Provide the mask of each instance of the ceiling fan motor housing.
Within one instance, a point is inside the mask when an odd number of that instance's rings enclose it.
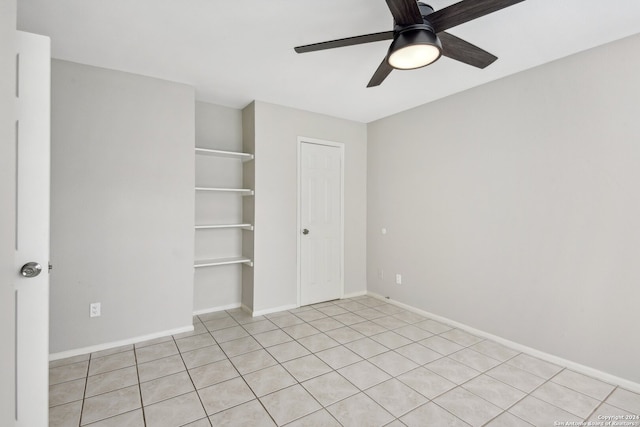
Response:
[[[423,22],[419,24],[405,25],[396,25],[394,31],[394,39],[390,47],[387,57],[387,61],[393,68],[400,69],[411,69],[420,68],[430,64],[439,59],[442,53],[442,44],[437,36],[433,27],[426,17],[433,12],[433,8],[425,3],[417,2]],[[404,48],[415,48],[419,46],[429,47],[428,51],[417,55],[423,56],[428,55],[423,59],[414,59],[406,63],[401,59],[396,59],[401,55],[396,55],[397,52]],[[395,55],[395,58],[391,57]]]
[[[400,69],[414,69],[426,66],[434,62],[439,59],[442,53],[442,44],[429,23],[401,27],[398,31],[397,29],[387,57],[388,62],[393,68]],[[398,56],[412,56],[412,54],[397,55],[398,52],[416,50],[417,48],[423,51],[420,53],[416,53],[419,59],[415,57],[405,64],[403,60],[394,59],[394,55]]]
[[[418,2],[418,6],[421,14],[423,18],[425,18],[430,14],[434,12],[434,9],[429,5],[422,2]]]

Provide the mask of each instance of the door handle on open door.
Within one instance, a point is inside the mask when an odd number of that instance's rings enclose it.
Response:
[[[309,234],[309,230],[305,228],[305,229],[302,230],[303,235],[307,235]]]
[[[29,278],[38,276],[42,270],[42,269],[41,265],[35,262],[29,262],[22,266],[21,270],[20,271],[22,276]]]

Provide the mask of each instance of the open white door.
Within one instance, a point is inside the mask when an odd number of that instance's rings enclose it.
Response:
[[[18,31],[18,74],[17,95],[18,114],[16,146],[16,166],[17,174],[15,255],[16,335],[16,425],[22,427],[48,426],[49,279],[48,274],[49,249],[50,140],[50,38]]]
[[[318,141],[300,140],[299,174],[300,250],[299,263],[300,273],[300,306],[341,298],[343,293],[343,145]]]

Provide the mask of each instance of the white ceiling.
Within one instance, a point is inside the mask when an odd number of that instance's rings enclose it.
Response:
[[[392,19],[384,0],[271,0],[250,2],[226,0],[18,0],[18,26],[21,30],[48,35],[52,40],[52,54],[56,58],[186,83],[195,87],[197,99],[240,109],[254,99],[364,122],[369,122],[565,56],[640,32],[640,0],[530,0],[454,28],[450,32],[498,56],[498,61],[482,71],[444,57],[429,67],[411,71],[394,71],[380,87],[366,89],[367,83],[386,53],[389,41],[296,55],[294,46],[392,29]],[[438,10],[455,2],[451,0],[425,1]]]

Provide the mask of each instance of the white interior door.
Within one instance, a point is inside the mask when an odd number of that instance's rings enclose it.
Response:
[[[300,150],[300,233],[300,306],[341,298],[343,294],[343,217],[343,146],[335,144],[328,145],[301,141]]]
[[[16,426],[27,427],[48,426],[49,279],[48,274],[49,250],[50,141],[50,38],[31,34],[18,32],[18,76],[17,91],[18,120],[16,130],[16,167],[17,173],[16,186],[16,279],[15,284],[16,310]],[[29,263],[40,265],[41,271],[33,277],[27,277],[37,273],[37,267],[23,267]]]

